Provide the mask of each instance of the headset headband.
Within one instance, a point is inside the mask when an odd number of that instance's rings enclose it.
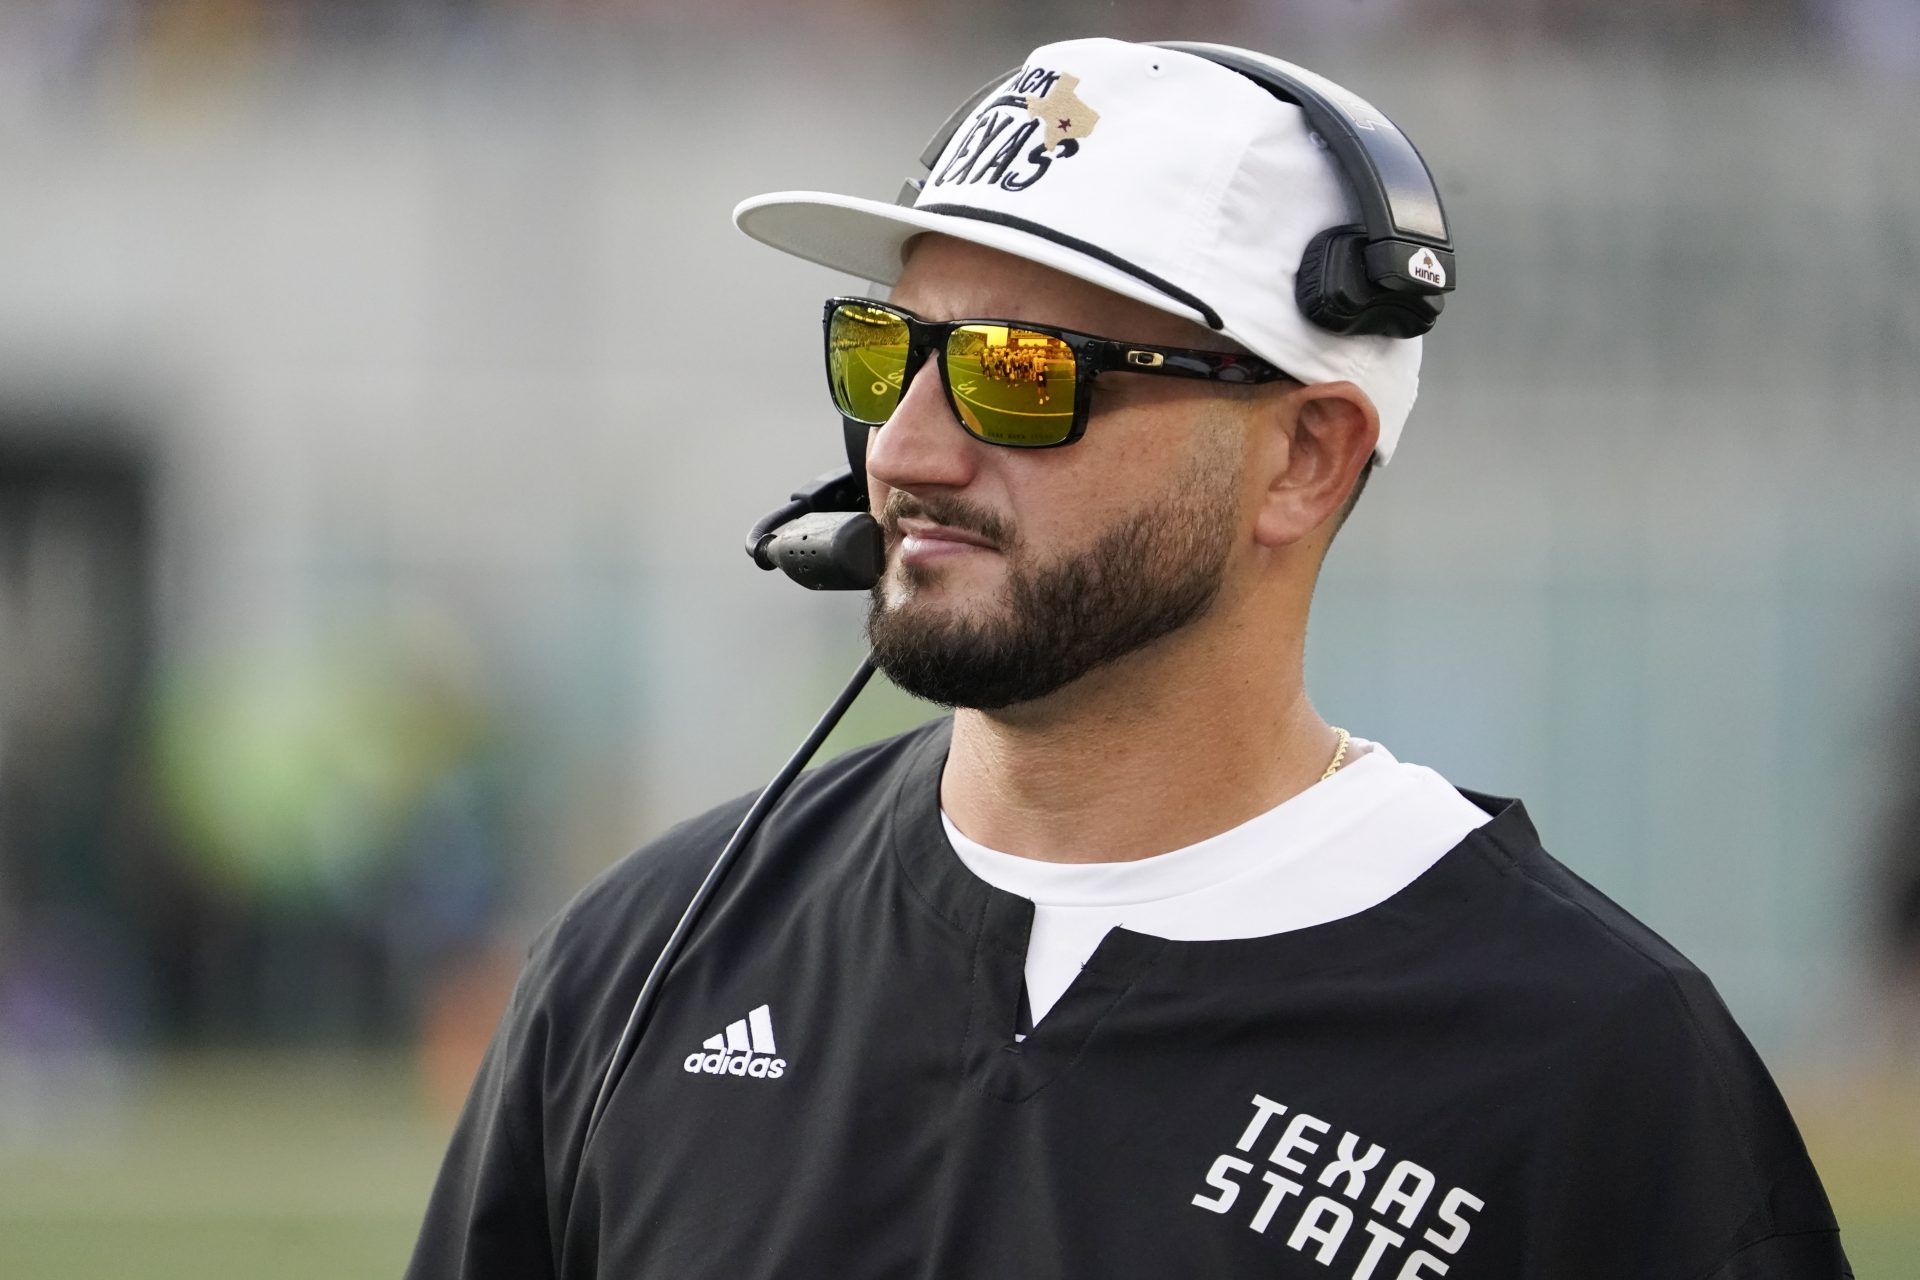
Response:
[[[1312,129],[1331,147],[1358,197],[1370,241],[1401,238],[1451,253],[1451,244],[1440,196],[1423,159],[1412,142],[1381,112],[1356,94],[1309,70],[1274,58],[1255,58],[1236,48],[1193,42],[1161,42],[1160,47],[1191,53],[1240,73],[1302,109]]]

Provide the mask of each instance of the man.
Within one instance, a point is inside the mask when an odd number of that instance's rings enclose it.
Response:
[[[839,299],[827,309],[827,363],[838,409],[871,425],[864,464],[889,551],[868,624],[877,664],[906,689],[956,708],[953,717],[817,768],[780,803],[690,938],[589,1143],[582,1134],[637,987],[744,804],[697,817],[611,869],[539,940],[460,1124],[414,1257],[414,1276],[1215,1276],[1741,1280],[1848,1275],[1827,1200],[1777,1091],[1704,978],[1671,948],[1545,854],[1519,803],[1464,794],[1321,719],[1301,684],[1305,625],[1319,565],[1370,465],[1390,458],[1414,397],[1419,340],[1333,334],[1302,317],[1293,278],[1314,236],[1353,217],[1343,180],[1292,104],[1193,53],[1090,39],[1045,47],[956,130],[911,209],[807,192],[760,197],[735,212],[750,235],[892,286],[885,300]]]

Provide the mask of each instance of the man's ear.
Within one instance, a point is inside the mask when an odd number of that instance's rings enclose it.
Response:
[[[1287,446],[1267,485],[1256,526],[1256,536],[1261,545],[1277,548],[1299,543],[1323,528],[1328,539],[1344,502],[1372,454],[1379,435],[1379,416],[1370,398],[1353,383],[1344,381],[1305,385],[1273,407],[1291,418],[1274,426],[1287,432]]]

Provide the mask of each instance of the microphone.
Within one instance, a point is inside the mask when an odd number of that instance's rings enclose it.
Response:
[[[762,570],[780,569],[799,584],[815,590],[867,590],[877,583],[884,570],[885,537],[881,528],[863,509],[867,495],[850,470],[827,473],[795,492],[787,504],[759,520],[747,536],[746,551]]]
[[[866,590],[876,585],[884,570],[885,547],[882,527],[864,512],[811,512],[781,526],[766,538],[761,554],[773,563],[762,567],[778,567],[797,583],[814,590]]]

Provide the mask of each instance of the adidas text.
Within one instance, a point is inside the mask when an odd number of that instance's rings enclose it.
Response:
[[[758,1078],[779,1079],[787,1066],[785,1059],[750,1053],[736,1054],[724,1051],[689,1054],[683,1065],[688,1073],[721,1074]]]
[[[738,1076],[760,1079],[778,1079],[783,1075],[787,1064],[785,1059],[776,1056],[770,1008],[763,1005],[753,1009],[746,1017],[730,1023],[723,1033],[710,1037],[703,1042],[702,1050],[689,1054],[684,1061],[684,1070],[689,1073]]]

